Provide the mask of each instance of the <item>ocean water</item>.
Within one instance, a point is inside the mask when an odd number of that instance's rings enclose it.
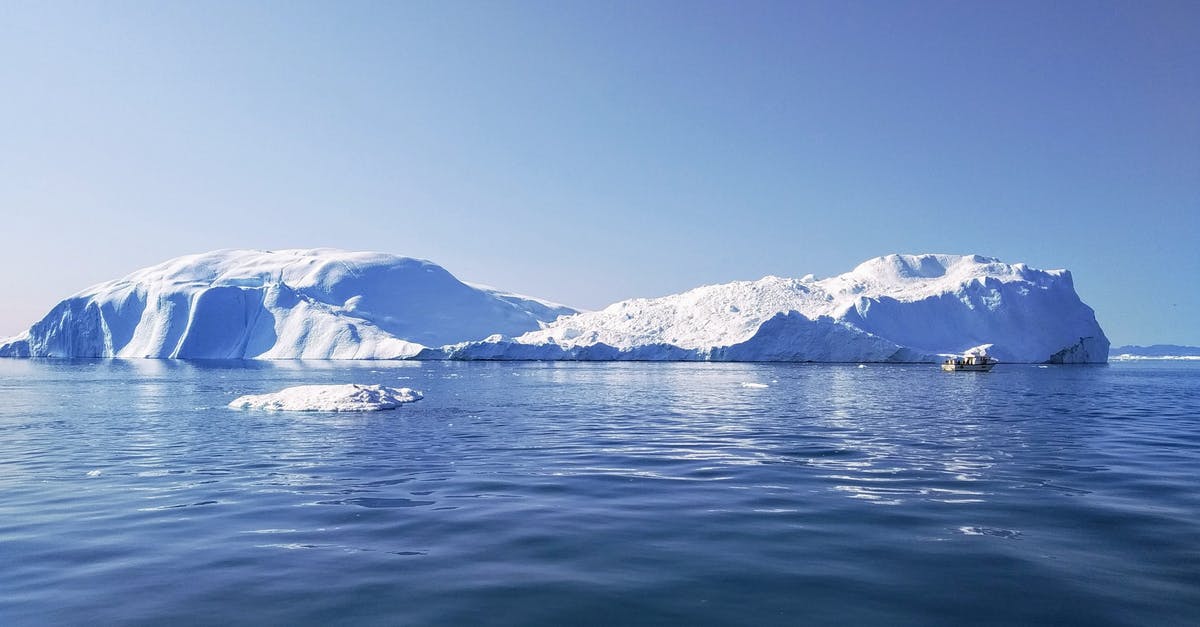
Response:
[[[999,366],[991,373],[943,373],[931,366],[608,363],[367,363],[0,360],[0,624],[293,625],[339,624],[526,625],[746,624],[949,625],[980,624],[1179,625],[1200,623],[1200,363],[1118,363],[1102,367]],[[299,384],[349,382],[415,387],[427,398],[394,411],[365,414],[269,413],[226,409],[232,397]]]

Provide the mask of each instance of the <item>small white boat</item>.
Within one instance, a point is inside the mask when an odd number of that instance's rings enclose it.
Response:
[[[949,372],[967,371],[980,372],[989,372],[998,361],[985,355],[966,355],[945,360],[941,366],[942,370]]]

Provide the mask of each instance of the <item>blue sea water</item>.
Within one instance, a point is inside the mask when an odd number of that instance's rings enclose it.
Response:
[[[1200,363],[1119,363],[1101,367],[998,366],[992,373],[944,373],[931,366],[614,363],[516,363],[60,361],[0,360],[0,624],[295,625],[311,624],[550,625],[720,624],[977,625],[995,624],[1178,625],[1200,623]],[[415,387],[426,399],[390,412],[350,414],[241,412],[224,407],[234,397],[303,383],[353,383]]]

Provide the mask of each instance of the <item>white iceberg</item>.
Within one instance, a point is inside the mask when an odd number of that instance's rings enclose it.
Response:
[[[1090,308],[1079,299],[1068,270],[1044,271],[976,255],[889,255],[866,261],[850,272],[822,280],[773,277],[708,286],[667,297],[621,301],[602,310],[562,317],[540,329],[509,339],[498,336],[443,348],[444,356],[455,359],[683,360],[869,362],[937,361],[939,354],[957,354],[985,344],[990,355],[1006,362],[1086,363],[1107,361],[1109,343]]]
[[[1148,346],[1128,345],[1110,348],[1110,359],[1117,361],[1161,360],[1170,361],[1193,361],[1200,360],[1200,347],[1192,346],[1156,344]]]
[[[701,287],[673,296],[622,301],[595,312],[580,313],[560,305],[463,282],[432,262],[383,254],[319,249],[269,252],[234,250],[182,257],[91,288],[65,300],[21,336],[0,342],[0,357],[47,357],[332,359],[659,360],[864,362],[936,361],[981,346],[1002,362],[1095,363],[1108,360],[1109,343],[1090,308],[1079,299],[1068,270],[1040,270],[976,255],[890,255],[866,261],[848,273],[819,280],[809,274],[800,279],[774,277]]]
[[[376,411],[394,409],[402,404],[414,402],[422,398],[421,392],[408,388],[395,388],[372,385],[347,384],[343,385],[307,385],[291,387],[274,393],[242,396],[229,403],[229,408],[280,411],[355,412]]]
[[[270,251],[226,250],[176,258],[85,290],[65,300],[22,335],[0,343],[0,356],[219,359],[379,359],[412,357],[425,347],[485,338],[493,333],[522,334],[575,309],[463,282],[432,262],[387,254],[315,249]]]

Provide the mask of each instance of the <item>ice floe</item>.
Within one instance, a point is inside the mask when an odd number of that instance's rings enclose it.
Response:
[[[307,385],[291,387],[274,393],[242,396],[229,403],[229,407],[236,409],[256,409],[274,411],[309,411],[342,412],[376,411],[394,409],[403,403],[410,403],[421,399],[423,394],[410,388],[393,388],[376,385],[345,384],[341,385]]]

